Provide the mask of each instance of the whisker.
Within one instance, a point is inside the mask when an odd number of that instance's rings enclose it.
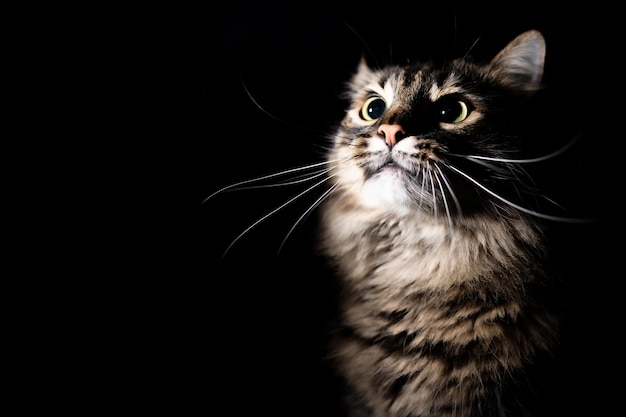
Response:
[[[522,180],[518,174],[522,174],[528,182],[529,181],[534,186],[537,184],[529,173],[523,168],[517,164],[518,160],[507,160],[492,158],[491,159],[508,164],[503,167],[498,167],[495,165],[470,156],[470,157],[465,158],[471,161],[487,167],[502,174],[509,174],[518,180],[511,183],[513,188],[515,188],[517,195],[521,197],[521,192],[519,191],[517,183],[529,185],[528,183]],[[540,197],[552,204],[563,210],[566,210],[562,205],[542,194],[534,194],[535,197]],[[548,158],[551,156],[546,156],[543,158]],[[563,147],[560,151],[564,151]],[[551,154],[555,155],[556,153]]]
[[[242,86],[245,92],[254,105],[266,115],[272,119],[282,124],[282,125],[290,127],[300,131],[313,133],[325,135],[327,132],[321,129],[313,129],[307,126],[299,125],[294,124],[287,121],[276,116],[272,113],[264,108],[254,97],[248,88],[241,75],[239,78]]]
[[[327,198],[338,186],[337,182],[327,190],[318,198],[316,200],[296,221],[287,233],[284,238],[278,250],[277,255],[281,252],[284,245],[289,237],[293,232],[297,226],[297,225],[301,223],[306,216],[313,210],[320,205],[323,200]]]
[[[463,57],[463,59],[466,59],[467,57],[479,41],[480,40],[480,36],[475,39],[475,40],[466,52]]]
[[[298,178],[285,182],[252,186],[242,187],[237,188],[237,191],[244,190],[253,189],[270,188],[286,186],[294,185],[307,182],[324,175],[331,171],[334,168],[332,167],[322,170],[318,171],[309,175]]]
[[[561,209],[565,210],[565,207],[560,204],[554,200],[544,195],[541,195],[541,197],[550,203],[560,208]]]
[[[350,25],[347,22],[343,21],[344,26],[348,28],[352,33],[352,34],[356,36],[363,46],[367,51],[374,61],[377,66],[378,62],[376,56],[371,49],[369,45],[357,31]]]
[[[494,197],[510,206],[528,214],[538,217],[550,220],[557,221],[577,223],[585,223],[595,221],[592,219],[572,218],[556,216],[546,214],[528,209],[512,202],[502,197],[490,190],[473,178],[457,168],[449,164],[448,167],[467,179],[481,189]]]
[[[442,179],[445,183],[446,187],[449,191],[450,195],[454,201],[456,207],[460,215],[461,213],[462,215],[462,211],[459,200],[456,196],[450,183],[449,183],[445,174],[438,165],[439,164],[435,164],[435,168],[438,170],[441,175]]]
[[[211,194],[202,201],[202,205],[203,204],[216,195],[243,185],[249,184],[262,181],[269,179],[287,175],[292,173],[315,168],[320,166],[325,165],[336,162],[341,160],[336,160],[334,161],[327,161],[294,168],[274,173],[260,177],[246,180],[229,185],[222,188],[218,190]]]
[[[498,166],[494,164],[486,162],[483,158],[476,158],[472,156],[464,156],[464,158],[470,160],[470,161],[486,167],[492,170],[501,174],[507,174],[511,172],[511,170],[508,165],[505,169],[505,167]],[[461,156],[459,155],[454,155],[457,156]],[[502,162],[504,161],[499,161]]]
[[[435,219],[437,219],[438,215],[436,199],[436,192],[435,185],[434,181],[432,177],[432,168],[431,170],[429,166],[428,168],[428,172],[430,180],[432,187],[431,186],[432,192],[433,204],[433,208]]]
[[[427,180],[427,176],[426,175],[422,175],[422,180],[420,198],[420,207],[422,206],[424,195],[425,184]],[[421,171],[422,167],[421,164],[419,168]],[[425,168],[424,169],[425,171]]]
[[[437,180],[442,196],[449,226],[450,230],[453,228],[451,216],[446,195],[443,188],[442,181],[439,176],[435,171],[434,175]],[[434,167],[437,168],[440,173],[441,173],[441,171],[437,165],[438,164],[434,163]]]
[[[468,159],[474,159],[487,160],[496,162],[509,163],[532,163],[541,162],[555,157],[563,153],[573,146],[580,138],[583,134],[578,134],[569,142],[564,146],[549,154],[540,157],[527,159],[513,159],[490,157],[483,156],[477,155],[472,155],[450,154],[451,155]]]
[[[293,197],[260,218],[258,219],[237,236],[229,245],[224,252],[222,256],[223,257],[227,254],[231,247],[242,237],[252,229],[263,221],[301,197],[315,188],[323,184],[327,181],[327,177],[322,180],[314,184],[310,187],[299,193]]]

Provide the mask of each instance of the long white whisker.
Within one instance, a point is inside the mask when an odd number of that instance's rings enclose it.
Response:
[[[466,58],[479,41],[480,40],[480,36],[478,37],[477,37],[470,47],[466,52],[463,57],[463,59],[467,59]]]
[[[544,161],[555,157],[563,153],[574,145],[577,141],[583,134],[579,134],[567,144],[559,149],[549,154],[540,157],[527,159],[511,159],[490,157],[475,155],[470,155],[450,154],[452,155],[469,159],[475,159],[488,160],[490,161],[508,163],[506,162],[519,163],[534,163]]]
[[[451,231],[453,226],[452,223],[451,216],[446,195],[443,188],[442,181],[437,173],[435,171],[434,175],[437,180],[442,196],[449,226]],[[440,174],[441,172],[438,167],[437,164],[432,164],[439,170]]]
[[[480,160],[473,158],[466,158],[473,162],[487,167],[497,172],[509,174],[513,176],[517,179],[520,179],[518,174],[523,174],[527,180],[531,182],[534,186],[535,183],[532,177],[520,166],[516,164],[515,165],[507,164],[505,168],[498,167],[490,163]],[[564,207],[553,200],[544,195],[539,196],[544,199],[550,203],[560,208],[560,209],[564,209]],[[518,195],[521,195],[517,187],[516,182],[512,182],[512,186],[516,189]]]
[[[249,231],[260,223],[291,203],[312,190],[313,189],[325,183],[327,180],[325,177],[323,180],[318,182],[314,184],[310,187],[298,194],[279,206],[257,220],[249,226],[234,239],[229,245],[224,252],[222,256],[225,256],[232,246],[242,237]]]
[[[287,182],[283,182],[271,184],[257,185],[253,186],[241,187],[236,188],[239,192],[241,190],[254,189],[269,188],[285,186],[294,185],[301,183],[312,181],[314,179],[324,175],[331,171],[334,167],[330,167],[299,179],[295,179]]]
[[[431,186],[432,192],[433,203],[434,215],[436,219],[438,215],[437,209],[435,184],[432,176],[432,170],[428,168],[428,172],[430,180],[432,187]]]
[[[280,246],[279,245],[278,253],[281,252],[284,245],[289,237],[293,232],[297,226],[297,225],[301,223],[306,216],[320,204],[324,199],[328,197],[328,195],[338,187],[338,184],[336,183],[323,193],[296,221],[287,233],[284,238]]]
[[[278,117],[264,108],[254,97],[243,80],[243,79],[240,75],[240,81],[245,92],[256,107],[266,115],[282,124],[298,130],[311,132],[321,134],[325,134],[326,132],[322,130],[316,129],[312,129],[308,127],[294,124],[287,121]]]
[[[472,162],[479,164],[488,168],[496,172],[498,172],[503,174],[507,174],[511,171],[510,170],[487,162],[482,158],[475,157],[471,156],[464,157]]]
[[[513,207],[521,211],[534,216],[550,220],[567,222],[578,223],[584,223],[594,221],[590,219],[570,218],[549,215],[542,213],[530,210],[526,208],[516,204],[500,196],[494,192],[490,190],[468,175],[462,171],[452,165],[448,165],[448,167],[461,175],[486,192],[496,198],[512,207]]]
[[[323,162],[317,163],[299,167],[294,168],[274,173],[260,177],[242,181],[224,187],[216,191],[204,199],[202,203],[204,203],[216,195],[231,189],[244,185],[262,181],[265,180],[290,174],[296,172],[315,168],[324,165],[335,162],[337,161],[325,161]]]
[[[424,191],[426,187],[427,177],[426,175],[422,174],[421,190],[420,195],[420,200],[419,204],[421,208],[424,200],[424,198],[425,192]],[[426,168],[422,168],[421,164],[419,170],[426,170]]]
[[[552,199],[544,195],[539,196],[541,197],[550,203],[564,210],[565,210],[565,207],[560,204]]]
[[[450,183],[448,181],[445,174],[437,164],[435,164],[435,166],[440,173],[441,177],[445,184],[447,189],[448,189],[451,196],[460,215],[462,211],[459,200],[457,198]]]
[[[285,243],[289,237],[293,232],[297,226],[297,225],[301,223],[306,216],[313,210],[339,186],[339,183],[335,183],[326,191],[299,217],[294,224],[287,233],[280,246],[277,253],[280,253]],[[332,178],[338,175],[339,173],[340,172],[330,175],[328,179]],[[346,162],[353,158],[346,158],[341,162]],[[338,166],[334,166],[327,170],[330,171],[336,168]],[[304,192],[308,192],[309,190]]]

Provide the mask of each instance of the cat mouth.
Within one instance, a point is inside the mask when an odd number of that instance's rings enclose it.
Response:
[[[374,157],[374,155],[366,162],[362,166],[368,176],[379,174],[392,174],[396,176],[403,176],[414,177],[419,169],[413,160],[412,162],[404,153],[392,155],[392,152],[384,155],[379,154]]]
[[[411,176],[414,172],[414,170],[399,163],[395,161],[391,160],[383,164],[377,171],[379,173],[390,173],[398,175],[403,174]]]
[[[411,160],[406,154],[402,153],[394,154],[390,153],[381,168],[382,169],[387,169],[396,170],[404,172],[408,174],[414,174],[416,170],[416,166],[415,161]]]
[[[379,171],[388,170],[394,170],[405,171],[405,168],[402,167],[395,162],[389,162],[385,164],[379,169]]]

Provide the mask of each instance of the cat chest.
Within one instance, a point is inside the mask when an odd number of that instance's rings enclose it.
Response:
[[[343,233],[337,228],[332,229],[328,238],[332,248],[330,252],[338,261],[344,276],[350,280],[363,281],[384,285],[403,285],[416,282],[428,288],[434,288],[471,279],[483,274],[487,268],[497,265],[492,258],[491,251],[487,249],[485,243],[467,236],[451,233],[445,226],[420,224],[398,221],[396,222],[384,222],[365,228],[358,229],[356,225],[347,225]],[[366,230],[366,233],[354,233],[355,230]]]

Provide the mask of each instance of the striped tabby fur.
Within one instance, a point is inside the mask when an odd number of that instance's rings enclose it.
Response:
[[[517,134],[528,99],[540,88],[545,52],[544,38],[535,30],[519,35],[486,65],[463,58],[440,67],[419,64],[371,69],[363,60],[348,87],[349,108],[334,137],[334,145],[329,154],[333,190],[321,208],[322,228],[321,249],[330,259],[342,281],[341,324],[334,340],[334,359],[349,385],[351,416],[396,417],[525,416],[522,393],[527,371],[537,355],[549,352],[557,344],[558,320],[547,309],[548,302],[543,293],[552,278],[546,268],[540,214],[526,207],[533,190],[520,165]]]

